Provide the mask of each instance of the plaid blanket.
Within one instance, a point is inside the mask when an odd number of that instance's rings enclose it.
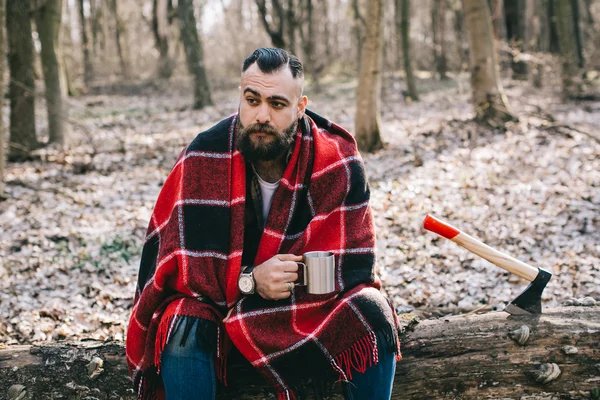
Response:
[[[214,322],[216,342],[215,361],[218,376],[223,381],[227,355],[232,345],[273,384],[279,399],[294,399],[300,394],[308,381],[330,376],[345,381],[351,379],[353,371],[361,371],[378,362],[378,348],[390,349],[400,358],[396,316],[391,306],[380,292],[380,282],[375,272],[375,235],[369,203],[369,190],[363,163],[352,136],[342,128],[307,110],[299,126],[292,154],[274,197],[255,259],[256,266],[277,254],[288,253],[299,254],[316,250],[332,250],[336,257],[336,289],[332,294],[309,295],[303,287],[297,287],[290,298],[277,301],[266,300],[257,295],[243,297],[236,286],[241,267],[244,232],[244,213],[246,190],[246,164],[240,153],[234,149],[237,115],[231,116],[199,135],[181,154],[163,186],[152,215],[142,255],[139,278],[127,335],[126,350],[130,372],[140,398],[164,398],[160,372],[160,354],[178,322],[184,317],[197,317]]]

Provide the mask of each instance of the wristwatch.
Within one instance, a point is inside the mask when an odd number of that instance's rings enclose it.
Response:
[[[255,281],[253,276],[253,272],[254,266],[246,266],[243,270],[238,279],[238,287],[241,293],[245,295],[255,294]]]

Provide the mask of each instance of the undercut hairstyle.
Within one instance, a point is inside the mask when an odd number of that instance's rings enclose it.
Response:
[[[287,65],[291,72],[294,79],[303,79],[304,75],[303,66],[297,57],[285,50],[278,48],[259,48],[243,61],[242,73],[246,71],[252,64],[256,63],[262,73],[269,74],[278,71]]]

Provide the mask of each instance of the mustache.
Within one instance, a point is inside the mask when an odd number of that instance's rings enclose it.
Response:
[[[268,124],[259,123],[255,123],[244,128],[244,134],[248,135],[249,134],[259,132],[277,136],[278,132],[275,128]]]

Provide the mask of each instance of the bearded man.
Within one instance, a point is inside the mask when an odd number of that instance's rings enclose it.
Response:
[[[239,112],[197,136],[182,152],[167,179],[156,202],[142,254],[139,278],[127,335],[127,360],[139,398],[196,399],[215,399],[219,381],[224,382],[228,354],[240,354],[271,383],[279,399],[293,399],[304,396],[308,384],[321,388],[329,382],[342,381],[345,399],[390,399],[396,361],[400,358],[396,314],[380,291],[381,283],[375,272],[375,238],[364,166],[352,136],[341,127],[306,109],[308,99],[303,94],[303,66],[296,57],[281,49],[259,48],[242,63]],[[312,251],[329,251],[335,255],[335,289],[329,294],[310,294],[306,287],[296,286],[302,254]],[[226,380],[236,380],[230,373]]]

